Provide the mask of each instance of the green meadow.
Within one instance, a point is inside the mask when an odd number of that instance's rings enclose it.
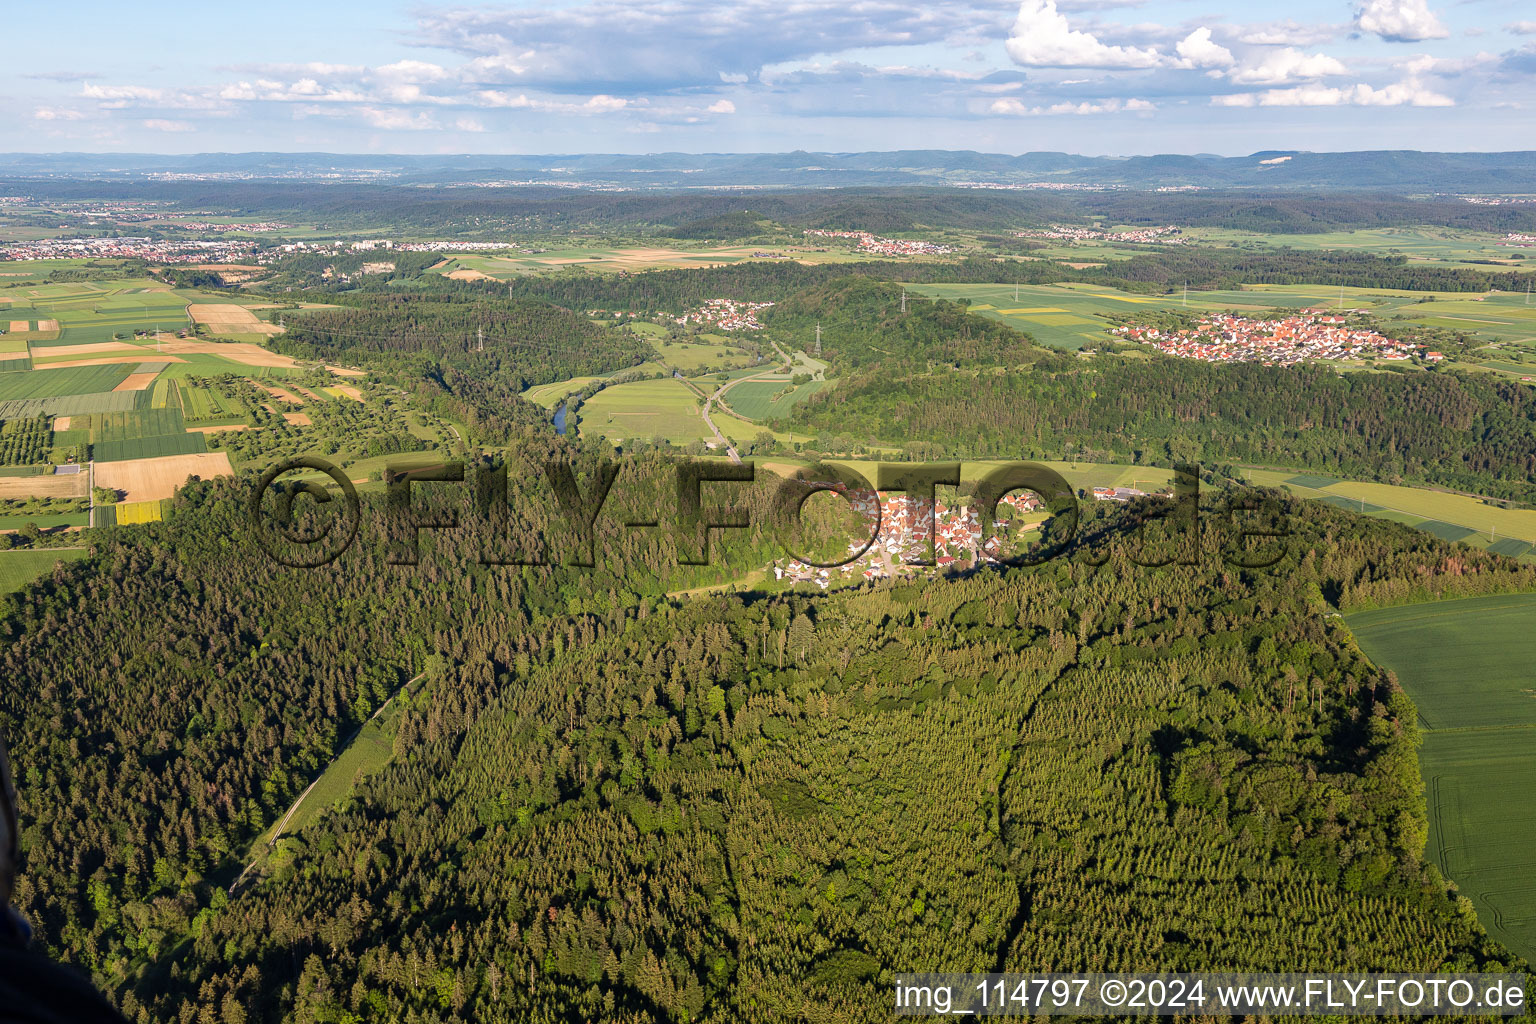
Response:
[[[828,383],[814,380],[793,388],[789,394],[781,394],[791,383],[786,377],[762,381],[748,381],[734,386],[725,394],[724,399],[735,413],[750,420],[769,420],[787,416],[796,404],[810,397]]]
[[[697,394],[682,382],[672,378],[646,380],[607,387],[583,403],[577,411],[581,436],[602,436],[614,440],[635,438],[648,439],[658,436],[681,442],[714,438],[699,413],[702,403]]]
[[[731,340],[718,335],[698,335],[696,340],[680,341],[652,340],[652,346],[657,353],[659,360],[668,366],[690,374],[704,367],[732,368],[751,363],[756,359],[755,355],[735,345]]]
[[[1530,671],[1536,655],[1536,594],[1494,596],[1361,612],[1345,617],[1362,650],[1379,666],[1393,672],[1418,707],[1423,743],[1420,757],[1430,825],[1426,853],[1473,903],[1491,935],[1527,958],[1536,957],[1536,810],[1528,797],[1536,783],[1536,697]]]
[[[1402,254],[1411,260],[1448,264],[1460,264],[1475,260],[1509,261],[1510,269],[1519,269],[1524,262],[1517,257],[1529,252],[1501,245],[1503,235],[1429,226],[1410,226],[1307,234],[1267,234],[1221,229],[1193,229],[1187,234],[1203,242],[1291,248],[1301,250],[1361,250],[1385,255]],[[1479,263],[1481,269],[1497,270],[1500,266]]]
[[[1244,469],[1244,476],[1254,484],[1283,488],[1299,496],[1319,500],[1366,515],[1400,522],[1444,539],[1490,549],[1506,555],[1536,562],[1536,511],[1490,505],[1475,497],[1422,488],[1361,481],[1347,481],[1329,477],[1281,470]]]
[[[74,560],[84,557],[87,552],[82,548],[67,548],[63,549],[31,549],[0,552],[0,595],[14,593],[35,580],[51,572],[60,561]],[[53,525],[44,522],[37,516],[28,521],[35,521],[40,526]],[[8,523],[3,528],[10,529],[15,527]]]

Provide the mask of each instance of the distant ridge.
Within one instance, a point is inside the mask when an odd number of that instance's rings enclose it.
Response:
[[[903,150],[890,152],[723,154],[374,155],[313,153],[97,154],[0,154],[0,178],[15,181],[40,178],[132,180],[166,175],[219,176],[261,180],[377,180],[426,186],[496,181],[652,189],[686,189],[752,186],[766,188],[1047,183],[1144,189],[1178,187],[1222,189],[1386,189],[1421,192],[1536,193],[1536,152],[1446,153],[1399,150],[1326,153],[1280,150],[1235,157],[1165,154],[1097,158],[1054,152],[1014,155],[942,150]]]

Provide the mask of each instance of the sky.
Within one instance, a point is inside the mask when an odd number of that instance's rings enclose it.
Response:
[[[1092,155],[1372,149],[1536,150],[1536,6],[1525,0],[1300,0],[1283,4],[1198,0],[929,0],[561,0],[473,5],[277,0],[247,6],[164,0],[144,6],[80,1],[17,6],[6,14],[10,50],[0,78],[0,131],[14,152],[647,153],[964,149],[1003,153],[1062,151]]]

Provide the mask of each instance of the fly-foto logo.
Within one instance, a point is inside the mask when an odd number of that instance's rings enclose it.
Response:
[[[801,468],[774,488],[765,523],[755,524],[747,506],[706,501],[708,485],[757,483],[755,465],[686,459],[675,463],[672,514],[626,515],[619,523],[627,529],[669,528],[680,565],[709,565],[712,531],[768,526],[782,530],[787,553],[807,565],[830,568],[847,565],[866,555],[881,540],[883,496],[899,492],[905,499],[904,526],[916,535],[923,550],[902,560],[908,566],[936,566],[938,487],[961,488],[962,463],[883,463],[876,466],[874,483],[849,465],[820,463]],[[599,519],[622,472],[622,463],[600,459],[588,470],[584,487],[570,461],[550,460],[540,474],[567,540],[567,557],[558,561],[541,549],[507,552],[505,543],[514,521],[506,466],[481,465],[471,474],[463,461],[385,470],[384,533],[387,565],[419,565],[421,533],[471,530],[480,535],[482,565],[595,567]],[[1102,543],[1090,551],[1081,532],[1081,505],[1070,484],[1051,467],[1030,461],[988,466],[968,487],[967,521],[975,529],[970,541],[975,565],[1030,566],[1073,554],[1096,566],[1110,557]],[[279,564],[296,568],[314,568],[333,563],[355,542],[362,519],[362,503],[352,482],[336,466],[316,457],[300,457],[273,466],[258,481],[247,508],[250,527],[259,546]],[[1195,466],[1176,466],[1171,494],[1137,511],[1135,533],[1144,540],[1148,524],[1162,521],[1163,544],[1127,546],[1126,558],[1142,567],[1198,563],[1201,547],[1199,475]],[[1229,502],[1226,513],[1261,512],[1266,524],[1234,525],[1235,540],[1221,556],[1231,565],[1264,569],[1284,559],[1286,528],[1263,500]],[[811,497],[824,491],[836,494],[862,515],[862,534],[835,556],[808,554],[804,507]],[[1044,514],[1038,541],[1016,550],[1001,542],[1008,525],[997,517],[1006,498],[1027,491]],[[420,507],[421,488],[461,486],[468,507]]]

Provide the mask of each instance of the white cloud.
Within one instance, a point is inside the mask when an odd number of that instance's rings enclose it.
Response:
[[[600,94],[591,97],[583,106],[589,111],[602,112],[611,112],[621,110],[628,106],[630,101],[624,98],[616,97],[604,94]]]
[[[1511,23],[1504,26],[1505,30],[1511,33],[1519,35],[1536,35],[1536,21],[1523,20]]]
[[[1449,37],[1449,33],[1436,15],[1428,8],[1426,0],[1366,0],[1365,5],[1357,11],[1355,25],[1361,31],[1375,34],[1387,41],[1408,42]]]
[[[380,76],[413,83],[426,83],[438,81],[451,77],[450,73],[440,66],[433,63],[410,60],[404,60],[378,67],[375,72]]]
[[[82,87],[81,96],[102,101],[103,106],[117,108],[125,107],[131,102],[162,102],[166,95],[164,90],[155,88],[135,86],[100,86],[92,84],[87,84]]]
[[[40,107],[33,112],[33,119],[44,121],[67,120],[83,120],[86,116],[83,112],[68,108]]]
[[[1347,74],[1348,70],[1343,63],[1332,57],[1322,54],[1306,54],[1293,48],[1288,48],[1268,53],[1258,62],[1245,65],[1229,74],[1230,80],[1237,84],[1276,85],[1333,75]]]
[[[1321,107],[1354,106],[1374,107],[1391,106],[1446,107],[1456,105],[1450,97],[1434,92],[1412,78],[1378,89],[1363,83],[1345,87],[1332,87],[1314,84],[1285,89],[1273,89],[1262,92],[1215,96],[1211,101],[1213,105],[1232,107]]]
[[[1213,41],[1210,27],[1201,27],[1192,32],[1175,46],[1184,66],[1194,68],[1229,67],[1236,63],[1231,51],[1225,47]]]
[[[914,4],[907,0],[792,0],[731,0],[673,0],[639,3],[630,0],[576,0],[570,3],[529,6],[444,5],[422,10],[412,42],[475,57],[506,57],[518,67],[514,78],[479,78],[484,85],[515,83],[574,94],[601,87],[613,94],[718,84],[742,84],[769,66],[867,48],[942,44],[994,34],[1008,0],[990,0],[980,9],[970,4]]]
[[[363,107],[360,111],[364,121],[369,125],[376,128],[394,131],[415,131],[434,130],[439,127],[435,120],[425,112],[413,112],[397,109],[384,109],[372,107]]]
[[[533,107],[534,103],[524,94],[512,95],[504,91],[492,90],[483,90],[475,93],[475,100],[484,107],[517,109]]]
[[[1349,26],[1321,24],[1304,24],[1291,19],[1252,25],[1242,31],[1238,38],[1240,42],[1250,45],[1281,45],[1296,46],[1315,45],[1333,40]]]
[[[736,108],[733,102],[728,99],[721,99],[712,104],[707,108],[708,112],[718,114],[732,114],[736,113]]]
[[[1086,115],[1125,112],[1145,112],[1155,110],[1155,105],[1145,100],[1136,98],[1123,101],[1113,98],[1099,102],[1085,101],[1076,103],[1063,102],[1045,106],[1029,106],[1014,98],[994,100],[988,109],[993,114],[1017,116],[1066,115]]]
[[[1023,0],[1006,45],[1007,52],[1016,63],[1026,66],[1047,67],[1150,68],[1166,64],[1166,59],[1154,50],[1105,44],[1092,34],[1071,28],[1066,17],[1058,12],[1055,0]]]
[[[142,122],[143,127],[151,130],[170,133],[182,133],[195,131],[195,127],[191,123],[184,121],[160,119],[147,119]]]
[[[454,127],[460,131],[477,133],[486,131],[484,123],[478,118],[467,116],[461,116],[455,120]]]

